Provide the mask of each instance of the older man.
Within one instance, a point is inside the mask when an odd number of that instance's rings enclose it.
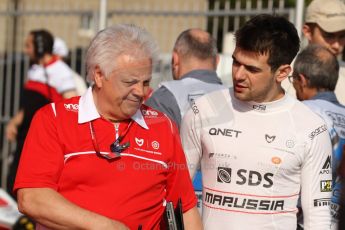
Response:
[[[162,114],[142,104],[149,86],[156,46],[151,37],[146,31],[135,26],[125,25],[118,25],[99,32],[90,44],[86,59],[88,77],[94,84],[83,96],[46,106],[35,115],[24,148],[15,185],[20,210],[47,228],[60,229],[159,229],[166,201],[171,201],[176,205],[179,198],[182,198],[183,214],[186,229],[200,229],[201,225],[196,206],[196,200],[188,173],[184,156],[180,143],[177,127]]]
[[[333,192],[331,209],[332,213],[334,229],[335,229],[338,217],[338,211],[341,204],[340,200],[341,190],[340,178],[337,174],[337,171],[342,158],[345,141],[345,107],[339,103],[335,95],[334,91],[338,77],[339,65],[335,56],[325,47],[318,45],[310,45],[298,55],[295,62],[293,75],[290,78],[296,91],[297,97],[300,100],[326,121],[328,132],[332,138],[333,156],[332,154],[333,172]]]

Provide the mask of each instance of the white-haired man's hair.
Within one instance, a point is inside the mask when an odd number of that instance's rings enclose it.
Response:
[[[97,33],[91,42],[86,55],[86,62],[87,78],[89,82],[93,82],[94,71],[97,65],[106,77],[108,77],[110,73],[116,69],[116,58],[122,54],[130,55],[138,59],[143,59],[150,58],[153,64],[157,57],[158,47],[155,41],[149,33],[144,29],[134,25],[122,24],[109,27]]]

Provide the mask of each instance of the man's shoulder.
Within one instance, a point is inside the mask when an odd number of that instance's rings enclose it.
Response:
[[[47,70],[53,73],[53,72],[57,74],[64,75],[66,75],[67,74],[72,76],[72,69],[64,62],[60,60],[58,60],[56,61],[50,65],[47,66]]]
[[[231,100],[231,97],[229,88],[224,87],[217,90],[211,91],[196,99],[196,102],[201,103],[216,103],[225,102],[225,100]],[[221,98],[221,102],[220,100]]]
[[[194,113],[194,114],[199,114],[199,115],[203,114],[206,116],[219,112],[226,107],[228,108],[232,104],[230,103],[231,99],[230,93],[228,88],[224,88],[226,89],[221,89],[210,92],[201,96],[197,98],[191,102],[191,107]],[[198,111],[198,113],[195,113],[195,111]]]
[[[140,108],[140,110],[142,114],[145,121],[149,128],[156,128],[163,129],[168,128],[175,132],[177,129],[176,123],[170,119],[167,115],[163,113],[158,110],[151,107],[143,104]]]
[[[320,115],[320,114],[316,112],[316,106],[309,102],[309,101],[310,100],[301,102],[296,100],[295,104],[290,111],[290,113],[294,121],[295,125],[297,129],[300,128],[300,130],[307,130],[314,127],[319,126],[325,125],[325,121],[324,120]]]
[[[173,94],[163,85],[161,85],[158,89],[154,90],[151,96],[146,100],[145,104],[151,107],[155,107],[161,104],[169,105],[171,104],[171,100],[175,100],[176,101]]]
[[[308,107],[314,111],[321,112],[325,112],[329,111],[340,112],[345,114],[345,107],[342,105],[335,104],[329,101],[321,99],[316,99],[314,100],[307,100],[303,101],[303,104],[307,105]]]
[[[162,123],[167,122],[170,120],[167,115],[166,115],[158,110],[151,107],[147,105],[143,104],[140,108],[140,110],[146,122]]]
[[[58,102],[52,103],[46,106],[49,109],[53,109],[55,116],[67,113],[68,115],[71,111],[72,113],[70,114],[77,114],[79,110],[79,102],[80,96],[75,96],[75,97],[64,99]]]

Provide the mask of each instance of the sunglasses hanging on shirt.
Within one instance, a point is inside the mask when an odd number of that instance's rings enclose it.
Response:
[[[89,123],[90,131],[93,144],[93,146],[97,155],[106,159],[109,160],[115,159],[121,157],[121,153],[125,150],[130,146],[130,142],[127,142],[123,144],[121,144],[121,142],[127,133],[129,129],[132,124],[132,120],[130,123],[127,127],[125,133],[117,138],[116,138],[115,142],[110,145],[110,152],[101,152],[98,144],[95,132],[92,121],[90,122]]]

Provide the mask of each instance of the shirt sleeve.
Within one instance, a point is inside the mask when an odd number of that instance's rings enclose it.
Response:
[[[50,104],[37,111],[31,123],[29,131],[23,148],[15,182],[14,191],[15,192],[20,188],[35,188],[44,187],[51,188],[56,190],[59,177],[63,167],[64,162],[62,146],[59,142],[59,138],[57,134],[56,119],[52,107],[53,104]]]
[[[199,111],[194,100],[192,107],[193,109],[188,110],[183,119],[181,126],[181,131],[180,131],[182,143],[185,154],[187,161],[188,166],[190,175],[191,178],[195,178],[194,177],[198,168],[200,168],[200,161],[202,157],[201,136],[200,134],[202,125],[201,120],[199,115]]]
[[[193,189],[191,180],[188,174],[188,169],[185,157],[182,148],[179,135],[176,126],[173,125],[173,138],[172,155],[172,159],[168,166],[169,168],[169,173],[167,181],[167,201],[173,201],[175,208],[179,198],[181,198],[183,208],[183,212],[185,212],[192,208],[196,205],[196,197]]]
[[[322,124],[308,136],[309,142],[306,147],[306,156],[302,165],[301,178],[301,197],[304,220],[304,229],[307,230],[330,229],[331,222],[330,207],[329,207],[331,198],[332,186],[332,166],[331,161],[332,149],[329,135],[325,124]]]
[[[145,102],[145,104],[164,113],[170,117],[178,126],[181,124],[181,116],[179,107],[177,102],[174,96],[166,87],[162,86],[155,91],[154,91],[150,98]]]

